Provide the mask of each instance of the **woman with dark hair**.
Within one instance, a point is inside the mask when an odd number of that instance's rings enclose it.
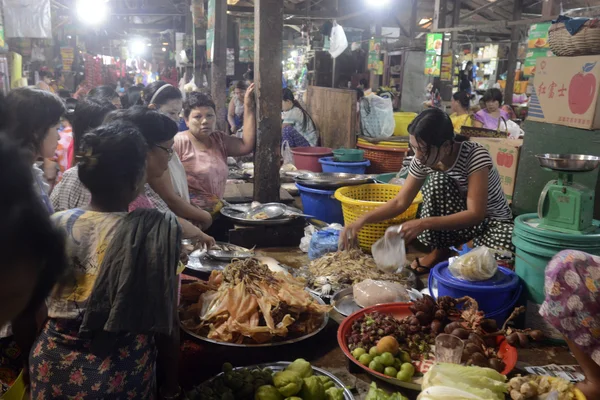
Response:
[[[501,107],[503,103],[503,97],[502,93],[499,89],[493,88],[487,90],[481,100],[485,104],[485,108],[476,113],[474,117],[475,118],[474,125],[476,127],[481,127],[494,130],[497,130],[499,126],[503,127],[499,119],[503,118],[506,122],[510,119],[509,115]]]
[[[459,91],[463,91],[470,94],[473,88],[473,61],[468,61],[465,67],[459,74]]]
[[[143,105],[143,89],[137,86],[132,86],[127,89],[126,95],[121,98],[122,102],[123,108],[129,108],[138,105]]]
[[[472,118],[470,112],[469,113],[470,105],[471,95],[464,91],[460,91],[453,94],[451,104],[451,109],[453,113],[450,116],[454,129],[455,134],[460,134],[462,126],[472,126]]]
[[[482,145],[470,141],[456,142],[450,117],[441,110],[432,108],[421,112],[409,126],[410,146],[415,153],[405,184],[395,198],[346,227],[340,237],[340,245],[345,248],[365,225],[388,220],[406,211],[422,188],[423,202],[420,218],[402,224],[401,232],[407,244],[416,238],[433,249],[428,255],[415,261],[411,267],[416,273],[427,273],[431,267],[451,256],[451,246],[458,246],[472,240],[475,246],[483,245],[501,251],[514,249],[511,242],[513,224],[511,211],[502,190],[500,178],[489,153]]]
[[[218,206],[225,192],[225,186],[229,171],[227,164],[227,157],[243,156],[251,153],[255,149],[256,133],[256,122],[254,106],[254,85],[250,85],[245,96],[245,103],[243,134],[241,139],[216,130],[216,117],[215,104],[207,95],[196,92],[190,93],[184,103],[184,117],[189,128],[187,132],[180,132],[175,138],[174,148],[183,163],[186,172],[191,202],[195,205],[208,211],[212,214],[218,212]]]
[[[190,198],[186,172],[177,153],[174,153],[169,162],[169,171],[160,177],[148,177],[148,182],[152,188],[167,204],[170,209],[178,216],[192,221],[202,227],[202,229],[207,229],[212,223],[212,218],[209,213],[201,209],[190,204]],[[144,90],[144,100],[149,109],[153,109],[166,116],[177,123],[183,106],[182,94],[177,88],[163,81],[156,81],[149,85]]]
[[[317,146],[318,142],[318,134],[314,122],[308,113],[294,97],[293,92],[289,89],[283,89],[282,111],[282,119],[289,122],[284,124],[284,129],[286,125],[292,125],[296,131],[297,131],[308,141],[311,146]]]
[[[228,111],[228,121],[231,128],[231,133],[236,134],[238,130],[242,128],[244,119],[243,120],[244,108],[244,99],[247,86],[245,82],[240,80],[236,84],[234,89],[234,93],[229,104]]]
[[[50,85],[52,81],[53,77],[51,72],[46,70],[43,70],[39,71],[39,79],[40,79],[37,84],[37,88],[46,91],[53,92],[53,90]]]
[[[20,147],[28,152],[28,162],[32,165],[36,190],[50,214],[53,210],[48,195],[50,187],[44,180],[43,171],[33,164],[38,160],[54,157],[59,137],[60,120],[66,110],[64,104],[58,96],[44,90],[23,87],[11,91],[6,98],[7,113],[6,134],[17,143]]]
[[[48,319],[32,347],[29,358],[32,398],[64,398],[101,397],[105,399],[144,398],[179,398],[182,389],[177,385],[179,331],[176,311],[178,278],[176,273],[180,251],[181,229],[173,215],[145,209],[127,213],[129,205],[143,188],[148,148],[138,129],[132,124],[116,121],[94,130],[83,137],[78,167],[79,178],[91,193],[92,200],[88,207],[56,213],[52,219],[66,234],[68,263],[74,272],[74,279],[53,291],[48,301]],[[162,387],[157,390],[157,373],[161,376]]]
[[[0,252],[2,259],[0,266],[0,327],[4,326],[5,335],[0,339],[0,398],[14,382],[23,367],[28,351],[35,337],[35,325],[33,334],[27,334],[31,331],[30,322],[26,316],[41,309],[45,299],[56,282],[64,276],[66,265],[64,250],[64,238],[51,222],[46,208],[40,203],[38,195],[34,189],[34,179],[31,172],[30,155],[19,148],[4,135],[0,135],[0,184],[4,191],[0,199]],[[9,326],[11,321],[15,336],[10,336]]]
[[[98,100],[103,100],[111,102],[114,106],[118,109],[122,108],[121,100],[116,90],[111,86],[107,85],[103,85],[94,88],[87,94],[86,98]]]

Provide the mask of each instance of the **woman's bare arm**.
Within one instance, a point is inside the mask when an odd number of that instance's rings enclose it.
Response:
[[[235,100],[236,99],[232,98],[229,104],[228,109],[228,121],[233,133],[235,133],[234,131],[236,127],[235,120]]]
[[[254,84],[251,84],[247,90],[245,95],[244,114],[243,136],[241,139],[234,136],[229,136],[225,138],[225,145],[227,150],[228,156],[237,157],[247,155],[254,151],[256,140],[256,123],[254,95]]]

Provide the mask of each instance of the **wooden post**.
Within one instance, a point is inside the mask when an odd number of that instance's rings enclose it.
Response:
[[[257,109],[257,140],[255,154],[254,200],[264,203],[268,202],[279,201],[280,185],[279,173],[281,157],[281,145],[282,123],[281,119],[282,77],[282,66],[281,61],[283,25],[283,2],[279,0],[255,0],[255,74]]]
[[[555,0],[543,0],[542,5],[542,17],[547,18],[552,18],[560,13],[560,10],[559,1]]]
[[[453,27],[459,26],[460,22],[460,20],[461,0],[454,0],[454,7],[453,12],[452,23]],[[458,43],[458,32],[452,32],[450,47],[451,50],[454,50],[454,48]],[[452,70],[452,77],[454,74],[454,70]],[[454,60],[454,51],[453,53],[453,62]]]
[[[445,28],[446,26],[447,3],[446,0],[435,0],[434,5],[434,14],[432,24],[433,29]]]
[[[414,42],[417,29],[418,20],[417,22],[418,14],[418,1],[416,0],[411,0],[411,7],[410,26],[409,30],[410,36],[410,44],[412,45]]]
[[[508,56],[507,69],[507,76],[504,94],[504,100],[506,104],[512,105],[512,99],[514,91],[515,75],[517,61],[519,42],[521,32],[521,28],[518,26],[511,26],[511,42]],[[523,0],[514,0],[513,13],[513,20],[516,21],[521,19],[522,13]]]
[[[227,111],[226,96],[226,62],[227,40],[227,5],[225,0],[215,0],[215,13],[214,32],[213,55],[211,70],[211,94],[216,106],[217,126],[219,130],[226,131],[226,115]]]

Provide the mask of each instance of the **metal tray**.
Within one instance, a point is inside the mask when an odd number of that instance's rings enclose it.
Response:
[[[275,219],[260,220],[247,219],[244,217],[245,213],[240,211],[243,206],[237,205],[234,207],[239,210],[235,210],[228,207],[223,207],[220,211],[221,214],[227,218],[241,225],[260,225],[264,226],[281,225],[286,224],[298,218],[298,217],[291,215]],[[302,211],[296,208],[287,206],[288,209],[293,212],[302,213]],[[248,210],[251,208],[248,204]]]
[[[353,295],[353,288],[349,287],[341,290],[335,293],[331,299],[331,304],[337,312],[346,317],[363,308],[358,306],[354,300]]]
[[[224,269],[231,261],[231,259],[226,259],[218,260],[209,256],[206,251],[195,250],[188,256],[188,262],[186,266],[188,268],[195,271],[205,272],[209,273],[215,270],[219,271]],[[215,246],[227,251],[246,253],[252,252],[252,251],[243,247],[223,242],[217,242]]]
[[[188,330],[180,324],[181,331],[182,330],[191,336],[203,341],[215,344],[232,347],[247,348],[251,348],[270,347],[286,345],[296,343],[305,340],[314,336],[323,330],[326,326],[329,320],[329,314],[325,312],[322,323],[315,331],[303,336],[292,339],[279,342],[266,343],[262,344],[241,344],[218,341],[201,336]],[[319,297],[312,294],[311,295],[320,305],[326,305],[326,303]]]
[[[600,163],[600,157],[588,155],[568,154],[541,154],[536,155],[541,167],[550,169],[555,171],[568,172],[588,172],[597,168]]]
[[[314,188],[338,188],[346,186],[360,185],[374,182],[373,178],[367,175],[363,175],[346,173],[307,173],[295,177],[295,181],[303,186]]]
[[[207,256],[215,260],[220,261],[230,261],[236,259],[244,259],[253,257],[254,253],[251,251],[246,251],[216,250],[212,249],[207,251]]]
[[[323,369],[316,367],[312,366],[313,371],[316,376],[327,376],[334,383],[336,388],[343,389],[344,391],[344,400],[355,400],[354,396],[351,391],[347,388],[346,384],[333,374]],[[292,362],[277,362],[260,364],[243,367],[237,367],[233,370],[246,369],[270,369],[274,372],[282,371],[289,366]],[[223,374],[222,371],[221,373],[208,380],[207,382],[210,382]]]

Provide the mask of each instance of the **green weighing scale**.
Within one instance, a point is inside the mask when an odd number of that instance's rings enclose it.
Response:
[[[594,203],[595,195],[594,188],[590,188],[574,181],[578,174],[595,171],[600,164],[600,157],[585,155],[563,154],[542,154],[536,156],[543,169],[558,173],[558,179],[549,181],[541,193],[538,204],[538,214],[540,221],[540,228],[546,229],[568,234],[583,235],[598,229],[593,224]]]

